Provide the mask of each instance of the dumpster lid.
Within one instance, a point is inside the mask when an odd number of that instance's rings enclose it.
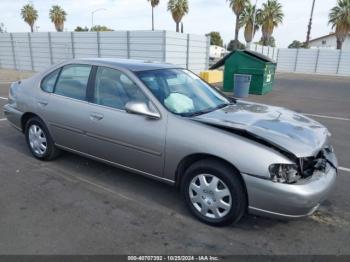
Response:
[[[216,63],[210,67],[211,70],[216,69],[224,65],[227,59],[231,57],[236,51],[242,52],[248,54],[248,55],[256,58],[263,61],[264,62],[276,63],[276,62],[267,56],[264,55],[250,50],[235,50],[225,56],[220,60]]]

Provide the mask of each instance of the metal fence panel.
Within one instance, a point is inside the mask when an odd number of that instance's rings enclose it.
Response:
[[[350,75],[350,51],[342,51],[341,56],[340,62],[339,63],[338,74],[343,75]]]
[[[75,58],[101,57],[126,58],[172,63],[197,71],[207,69],[209,58],[209,45],[208,38],[204,36],[194,35],[188,35],[179,33],[164,31],[116,31],[112,32],[72,32],[26,33],[15,33],[11,34],[5,33],[0,34],[0,68],[41,71],[51,65],[68,59]]]
[[[280,49],[264,47],[259,45],[253,44],[251,46],[251,50],[267,55],[272,58],[277,62],[277,71],[284,72],[313,73],[332,75],[341,75],[350,76],[350,52],[330,49],[298,49],[278,48]]]
[[[71,33],[67,32],[59,33],[54,32],[56,33],[49,33],[49,37],[51,38],[52,58],[52,63],[55,64],[65,60],[71,59],[73,58],[72,47],[72,40]]]
[[[326,74],[337,74],[337,69],[339,61],[340,55],[340,51],[338,50],[334,50],[320,49],[319,60],[318,62],[317,73]]]
[[[15,59],[13,49],[13,42],[11,39],[11,35],[8,33],[2,33],[0,39],[0,66],[3,68],[9,69],[13,69],[16,68]]]
[[[276,48],[270,47],[266,47],[261,45],[255,44],[251,44],[250,49],[252,51],[254,51],[262,54],[269,57],[274,60],[277,60],[278,49]]]
[[[20,33],[18,34],[12,36],[12,37],[14,44],[14,51],[17,59],[16,64],[17,68],[21,69],[22,70],[33,70],[31,61],[32,57],[31,48],[31,44],[30,35],[26,33]]]
[[[74,46],[74,50],[75,58],[91,58],[98,57],[98,47],[97,36],[97,32],[76,32],[72,34],[73,38]]]
[[[130,58],[132,59],[149,60],[153,61],[164,62],[164,50],[163,52],[164,46],[164,35],[163,31],[130,31],[129,37],[130,37],[129,44],[130,42]]]
[[[319,51],[315,49],[310,49],[312,50],[306,49],[299,49],[298,53],[298,57],[296,59],[296,67],[295,71],[297,72],[304,73],[315,73],[317,69],[316,66],[317,61],[319,53]]]
[[[48,67],[47,66],[51,64],[51,53],[49,45],[49,41],[48,34],[46,33],[34,33],[32,34],[31,35],[31,40],[33,59],[33,67],[34,71],[39,71],[43,70]]]
[[[278,71],[287,72],[293,72],[295,69],[296,56],[297,54],[297,49],[279,49],[277,65],[277,69]]]
[[[119,31],[117,32],[100,32],[100,57],[122,58],[128,58],[128,32],[126,31]]]
[[[189,35],[185,34],[182,34],[174,32],[166,32],[166,61],[183,67],[187,67],[188,63],[188,59],[187,59]]]
[[[188,50],[188,68],[197,73],[201,71],[206,69],[206,66],[208,58],[207,54],[208,46],[208,42],[206,37],[199,36],[195,35],[189,35]]]

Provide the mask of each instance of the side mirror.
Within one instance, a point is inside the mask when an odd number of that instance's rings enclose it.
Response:
[[[133,102],[128,102],[125,106],[126,111],[129,113],[134,114],[143,115],[152,119],[160,119],[160,114],[157,112],[152,111],[145,102],[139,102],[131,101]]]

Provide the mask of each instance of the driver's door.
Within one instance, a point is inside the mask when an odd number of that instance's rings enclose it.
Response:
[[[133,101],[143,101],[149,104],[149,100],[139,87],[126,75],[122,72],[117,70],[104,67],[98,67],[96,72],[92,102],[89,106],[90,125],[87,135],[90,146],[90,154],[96,157],[130,168],[149,174],[161,177],[164,163],[164,152],[166,129],[166,116],[163,116],[159,119],[151,119],[141,115],[131,114],[126,112],[125,107],[126,103]]]

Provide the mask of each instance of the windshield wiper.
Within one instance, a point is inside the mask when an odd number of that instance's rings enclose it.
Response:
[[[234,103],[223,103],[225,104],[221,104],[213,108],[211,108],[203,110],[198,111],[191,113],[185,113],[181,115],[187,117],[192,117],[201,115],[209,113],[226,107],[233,104]]]

